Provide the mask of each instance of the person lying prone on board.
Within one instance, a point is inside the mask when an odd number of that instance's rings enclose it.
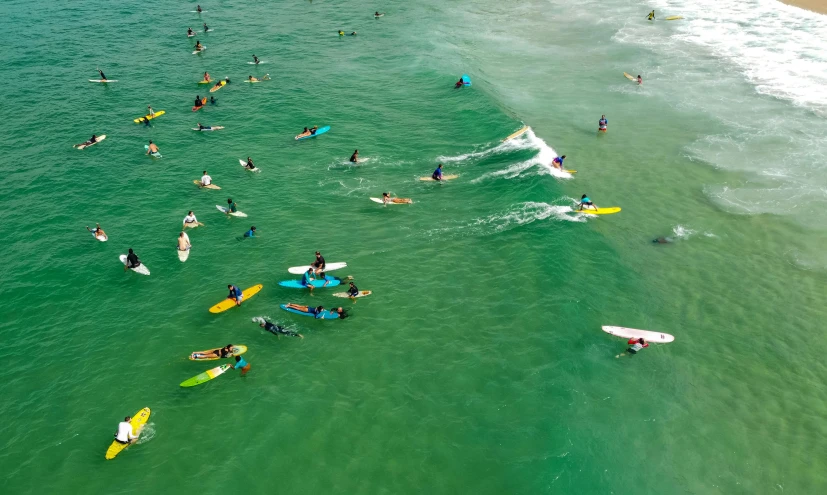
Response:
[[[407,198],[391,198],[389,192],[383,192],[383,202],[386,204],[390,203],[403,204],[411,204],[413,199]]]
[[[97,237],[103,236],[104,237],[108,237],[100,226],[100,225],[96,223],[96,227],[94,230],[88,228],[90,227],[86,226],[87,230],[92,233]]]
[[[226,358],[231,357],[233,353],[233,349],[234,345],[229,344],[224,347],[207,352],[201,353],[193,353],[192,357],[196,359],[206,359],[214,357],[221,358]]]

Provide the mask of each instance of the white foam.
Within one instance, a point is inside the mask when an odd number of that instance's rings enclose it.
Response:
[[[480,158],[492,154],[509,152],[519,150],[537,150],[537,154],[528,160],[513,163],[503,169],[485,174],[470,182],[477,183],[488,178],[499,177],[510,179],[521,176],[524,172],[536,169],[538,175],[550,175],[563,179],[569,179],[574,176],[551,165],[552,160],[558,156],[554,149],[530,129],[521,136],[502,143],[493,148],[460,156],[464,161],[473,158]],[[447,157],[438,157],[442,159]]]

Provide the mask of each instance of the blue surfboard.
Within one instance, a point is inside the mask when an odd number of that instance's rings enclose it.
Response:
[[[312,138],[325,133],[329,131],[330,130],[330,126],[324,126],[316,130],[315,134],[313,134],[301,137],[296,136],[296,140],[302,140]]]
[[[309,283],[315,288],[319,288],[323,287],[326,280],[328,283],[326,287],[334,287],[340,285],[341,282],[333,277],[328,276],[323,280],[314,280]],[[279,285],[283,287],[300,289],[307,288],[303,285],[302,285],[300,280],[288,280],[279,282]]]
[[[464,87],[465,86],[471,86],[471,81],[468,75],[467,74],[463,74],[461,78]]]
[[[338,314],[330,312],[329,310],[323,310],[317,317],[317,319],[337,319],[339,318]],[[281,304],[280,308],[286,311],[297,314],[305,316],[314,316],[309,313],[298,310],[294,308],[288,308],[286,304]]]

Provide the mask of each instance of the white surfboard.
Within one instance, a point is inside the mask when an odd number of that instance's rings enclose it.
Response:
[[[106,242],[108,239],[109,238],[105,235],[98,235],[94,232],[92,232],[93,237],[98,240],[102,242]]]
[[[385,204],[382,199],[383,198],[370,197],[370,200],[376,203],[383,204]],[[386,204],[389,205],[394,205],[409,204],[413,204],[411,203],[396,203],[391,201]]]
[[[162,158],[162,155],[158,152],[151,152],[149,155],[155,158]],[[149,150],[149,145],[146,145],[144,146],[145,150]]]
[[[193,37],[197,35],[194,33],[192,34],[187,34],[187,37]]]
[[[247,214],[244,213],[240,211],[235,211],[237,212],[230,212],[229,215],[237,217],[247,217]],[[216,208],[226,214],[228,213],[228,212],[227,208],[216,204]]]
[[[664,333],[614,326],[602,326],[603,331],[612,335],[624,338],[644,338],[647,342],[658,343],[668,343],[674,341],[674,336]]]
[[[202,45],[202,49],[200,50],[196,50],[192,52],[193,55],[196,54],[203,52],[206,48],[206,46],[204,45]]]
[[[260,60],[258,64],[255,63],[257,62],[247,62],[247,64],[253,65],[257,65],[267,63],[267,61]]]
[[[141,261],[141,265],[137,267],[129,268],[133,271],[140,274],[148,276],[150,275],[149,269]],[[127,259],[127,255],[121,254],[119,258],[122,264],[126,265]]]
[[[94,145],[106,139],[106,135],[104,134],[105,135],[96,136],[96,143],[86,144],[85,143],[77,145],[73,145],[74,148],[81,150]]]
[[[239,159],[239,161],[242,167],[243,167],[251,172],[261,172],[261,168],[260,170],[258,167],[256,167],[252,169],[247,168],[247,164],[246,160],[243,160]]]
[[[327,272],[337,270],[348,266],[346,262],[335,262],[333,263],[326,263],[324,272]],[[307,272],[311,267],[310,265],[305,265],[303,266],[297,266],[288,268],[288,272],[292,274],[303,274]]]
[[[190,249],[185,250],[181,250],[176,247],[178,257],[181,262],[185,262],[188,258],[190,253]]]
[[[101,83],[107,83],[114,82],[118,82],[118,80],[103,80],[99,79],[97,80],[89,79],[90,82]]]
[[[362,290],[364,291],[359,291],[358,295],[354,296],[352,296],[356,298],[365,297],[372,294],[372,291],[366,290]],[[346,292],[337,292],[339,293],[334,293],[333,296],[343,298],[350,298],[351,296]]]
[[[224,127],[222,126],[211,126],[213,127],[202,129],[196,128],[192,128],[192,130],[197,131],[205,132],[210,131],[212,131],[224,129]]]

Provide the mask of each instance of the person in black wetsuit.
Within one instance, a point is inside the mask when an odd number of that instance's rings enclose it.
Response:
[[[131,268],[135,268],[141,265],[140,259],[136,255],[131,248],[128,249],[128,254],[126,258],[126,263],[124,266],[124,271],[125,271]]]
[[[281,334],[294,337],[304,338],[301,334],[294,332],[290,331],[279,325],[276,325],[268,321],[261,319],[260,327],[278,336]]]
[[[359,294],[359,290],[356,285],[352,282],[350,282],[348,291],[347,292],[349,296],[349,297],[354,298],[358,296]]]

